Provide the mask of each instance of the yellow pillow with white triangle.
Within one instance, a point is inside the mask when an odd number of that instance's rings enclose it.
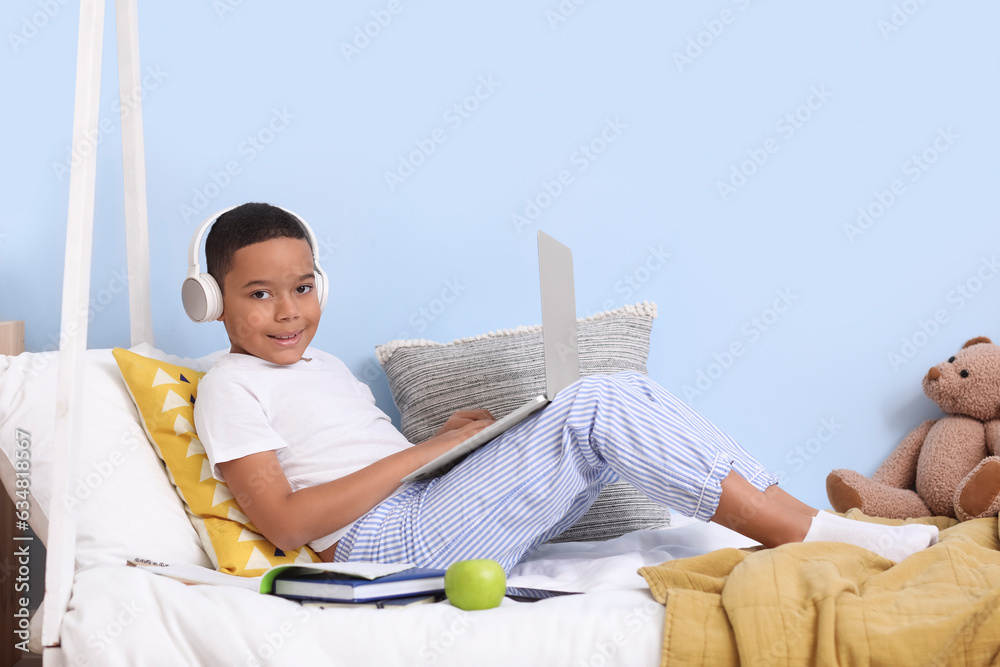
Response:
[[[241,509],[226,485],[213,478],[207,455],[195,432],[193,410],[198,384],[204,373],[143,356],[121,348],[114,348],[113,353],[146,432],[157,453],[166,466],[169,477],[182,500],[208,556],[219,571],[242,576],[258,576],[271,567],[282,564],[316,562],[320,560],[307,545],[296,551],[281,551],[261,535]]]

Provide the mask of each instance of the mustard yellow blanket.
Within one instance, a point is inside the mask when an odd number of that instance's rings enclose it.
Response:
[[[1000,665],[1000,543],[997,518],[956,523],[948,518],[925,520],[943,528],[939,543],[895,564],[862,548],[836,543],[791,544],[753,552],[729,549],[640,569],[656,600],[666,605],[661,665]],[[870,519],[853,510],[847,516],[864,520]]]

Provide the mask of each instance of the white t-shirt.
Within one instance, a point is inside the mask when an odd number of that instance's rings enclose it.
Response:
[[[250,355],[230,353],[220,357],[200,382],[194,412],[196,430],[204,446],[215,478],[224,481],[217,464],[264,451],[274,451],[293,491],[327,482],[354,472],[411,445],[376,405],[369,387],[358,381],[341,361],[332,355],[310,347],[299,361],[291,365],[278,365]],[[309,543],[314,550],[320,551],[334,544],[351,526]]]

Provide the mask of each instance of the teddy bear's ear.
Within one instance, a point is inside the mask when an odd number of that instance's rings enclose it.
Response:
[[[973,345],[981,343],[992,343],[991,339],[985,336],[981,336],[969,340],[961,347],[964,349]]]

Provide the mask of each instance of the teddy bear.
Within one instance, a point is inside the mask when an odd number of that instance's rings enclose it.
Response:
[[[928,516],[945,516],[963,520],[1000,515],[1000,347],[984,336],[968,340],[955,355],[930,369],[922,381],[924,393],[946,413],[944,417],[925,421],[907,435],[870,478],[848,469],[833,470],[827,477],[827,493],[834,511],[843,512],[855,507],[870,516],[898,519]]]

